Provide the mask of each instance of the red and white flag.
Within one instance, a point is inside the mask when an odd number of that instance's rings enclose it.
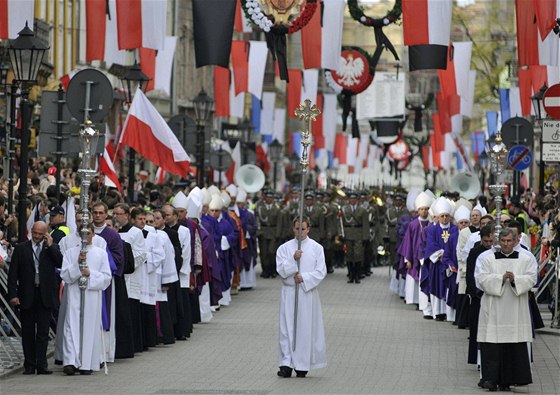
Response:
[[[29,28],[33,30],[34,24],[34,10],[35,0],[0,0],[0,39],[15,39],[18,37],[18,33],[24,28],[27,22]]]
[[[150,78],[145,92],[153,90],[160,90],[170,95],[171,75],[176,47],[177,37],[173,36],[167,36],[165,39],[165,45],[163,49],[158,51],[154,50],[155,49],[143,48],[139,49],[140,64],[143,72]]]
[[[452,0],[416,0],[412,1],[403,1],[402,6],[404,45],[409,46],[409,57],[410,71],[426,69],[445,69],[447,65],[447,48],[450,40],[451,24]]]
[[[167,172],[160,167],[158,167],[158,168],[155,175],[155,183],[158,185],[162,185],[165,183],[167,176]]]
[[[87,62],[95,60],[101,60],[110,63],[125,64],[126,51],[119,51],[117,36],[116,3],[117,0],[109,0],[108,2],[96,0],[86,0],[85,6],[86,26],[86,48],[85,59]]]
[[[539,1],[516,0],[516,19],[517,43],[519,66],[544,65],[559,66],[559,52],[558,37],[554,34],[549,34],[556,23],[557,11],[557,0]]]
[[[237,142],[231,154],[232,158],[232,163],[231,167],[227,170],[226,175],[227,178],[230,184],[234,184],[234,177],[237,170],[241,167],[242,163],[241,155],[240,142]]]
[[[118,33],[118,46],[120,50],[140,48],[163,49],[167,28],[167,0],[116,0],[116,9]]]
[[[307,25],[302,30],[302,52],[304,69],[319,68],[334,70],[338,70],[340,59],[340,49],[342,45],[342,31],[343,27],[345,0],[322,0],[322,10],[317,10]]]
[[[115,168],[110,155],[106,145],[104,152],[99,161],[99,172],[105,175],[105,182],[104,180],[105,186],[117,188],[120,192],[121,186]]]
[[[140,154],[169,173],[175,174],[184,177],[189,173],[190,167],[190,158],[177,138],[166,122],[163,118],[140,89],[138,89],[135,95],[125,122],[120,142],[134,149]]]

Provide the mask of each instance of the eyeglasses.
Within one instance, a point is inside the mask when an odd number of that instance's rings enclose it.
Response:
[[[146,220],[147,225],[148,224],[151,224],[155,222],[154,220]]]

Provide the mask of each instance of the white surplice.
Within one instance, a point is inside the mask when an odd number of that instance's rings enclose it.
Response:
[[[295,304],[295,285],[294,276],[298,271],[297,263],[293,257],[298,245],[297,239],[293,239],[283,244],[278,248],[276,256],[276,269],[282,280],[281,298],[279,320],[279,343],[280,349],[279,366],[286,366],[303,371],[322,368],[327,365],[326,352],[326,347],[320,299],[317,287],[326,276],[326,267],[323,246],[308,237],[302,241],[301,248],[302,252],[299,271],[303,278],[303,282],[299,284],[296,348],[293,352],[294,332],[293,328]]]
[[[78,282],[81,275],[79,265],[80,246],[67,250],[64,256],[60,276],[66,282],[65,290],[67,297],[67,306],[63,329],[63,365],[72,365],[82,370],[98,370],[101,362],[102,348],[101,340],[102,332],[102,296],[101,292],[109,286],[112,277],[107,252],[99,247],[89,245],[87,255],[87,264],[90,270],[90,275],[87,281],[87,287],[85,291],[83,333],[83,343],[81,344],[80,332],[81,292]]]

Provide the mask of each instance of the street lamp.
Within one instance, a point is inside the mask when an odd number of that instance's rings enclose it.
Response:
[[[26,22],[25,28],[18,33],[18,38],[11,40],[8,48],[14,73],[14,79],[20,82],[21,86],[21,96],[20,107],[22,123],[21,132],[20,180],[18,192],[18,238],[19,242],[23,242],[27,239],[26,233],[27,186],[29,129],[30,117],[28,96],[29,94],[29,85],[36,81],[38,71],[45,55],[49,48],[47,44],[41,40],[37,38]]]
[[[272,143],[269,144],[269,152],[271,160],[273,163],[273,189],[276,193],[277,181],[277,164],[282,160],[283,156],[283,145],[275,138]]]
[[[533,96],[531,98],[535,114],[535,120],[539,125],[541,129],[540,138],[540,151],[539,174],[539,193],[542,197],[544,193],[544,172],[543,149],[543,141],[542,120],[544,119],[546,112],[544,108],[544,95],[547,89],[548,89],[545,83],[536,94]]]
[[[197,146],[198,150],[197,167],[197,183],[199,187],[203,187],[205,183],[204,171],[205,153],[205,127],[210,117],[212,106],[214,101],[202,88],[198,95],[192,100],[193,102],[197,127]]]
[[[135,62],[122,77],[121,80],[125,94],[125,98],[129,106],[131,105],[135,92],[139,89],[145,92],[147,86],[150,78],[143,73],[139,64]],[[128,175],[128,202],[131,203],[134,201],[135,165],[135,152],[133,148],[129,147],[128,162],[129,160]]]

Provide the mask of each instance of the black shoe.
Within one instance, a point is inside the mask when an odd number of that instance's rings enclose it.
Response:
[[[43,369],[37,369],[37,375],[50,375],[54,372],[50,370],[49,370],[45,368]]]
[[[185,341],[188,339],[184,336],[180,336],[176,338],[178,341]]]
[[[80,370],[79,373],[80,371],[80,375],[90,375],[92,374],[92,370]]]
[[[511,390],[510,386],[508,385],[501,386],[501,385],[498,387],[499,391],[508,392],[512,391]]]
[[[434,318],[430,315],[424,315],[423,318],[428,320],[432,320]]]
[[[438,316],[437,314],[435,320],[438,321],[442,322],[446,320],[446,315],[444,314],[439,314]]]
[[[330,274],[334,273],[334,269],[330,268],[332,269],[327,269],[327,273]]]
[[[57,360],[55,359],[54,364],[55,362],[55,366],[56,365],[62,366],[63,365],[63,361],[59,360]]]
[[[33,368],[25,368],[23,372],[21,373],[24,375],[30,375],[35,374],[35,369]]]
[[[76,370],[76,368],[72,365],[67,365],[63,367],[63,373],[70,376],[75,374]]]
[[[306,377],[307,371],[304,371],[296,370],[296,376],[302,378]]]
[[[279,377],[287,378],[291,377],[292,373],[292,368],[285,366],[281,366],[278,371],[277,374]]]
[[[492,382],[490,381],[484,381],[482,385],[482,388],[487,389],[491,392],[495,392],[498,390],[498,386]]]
[[[481,378],[477,384],[479,386],[477,387],[484,388],[484,382]]]
[[[356,277],[355,282],[356,284],[360,284],[361,283],[360,278],[361,277]]]

